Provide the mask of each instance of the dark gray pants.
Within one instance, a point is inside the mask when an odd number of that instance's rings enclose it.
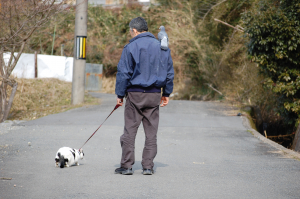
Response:
[[[125,110],[125,121],[124,134],[120,138],[122,150],[121,167],[126,168],[131,168],[135,161],[135,156],[134,152],[135,146],[135,139],[139,125],[142,121],[144,129],[146,138],[144,147],[142,161],[142,165],[144,169],[152,169],[154,165],[153,160],[157,153],[157,133],[159,121],[159,106],[161,97],[161,93],[149,93],[133,92],[129,92],[126,99]]]

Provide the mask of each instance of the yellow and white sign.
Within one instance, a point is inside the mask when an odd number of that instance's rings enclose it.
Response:
[[[85,36],[77,36],[76,39],[76,58],[79,59],[86,59],[86,41],[87,37]]]

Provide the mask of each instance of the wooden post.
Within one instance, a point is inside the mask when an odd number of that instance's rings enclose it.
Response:
[[[61,56],[64,56],[64,44],[61,44]]]
[[[54,45],[55,41],[56,27],[56,23],[55,25],[53,37],[52,48],[51,55],[53,55]]]
[[[38,70],[37,57],[37,51],[35,51],[34,56],[35,70],[35,78],[39,77],[38,76]]]

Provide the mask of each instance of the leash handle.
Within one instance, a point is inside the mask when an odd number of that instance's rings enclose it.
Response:
[[[104,121],[95,131],[88,139],[82,146],[82,148],[81,146],[79,150],[83,148],[83,147],[94,135],[103,124],[111,115],[114,111],[120,107],[121,106],[117,104],[113,110]]]

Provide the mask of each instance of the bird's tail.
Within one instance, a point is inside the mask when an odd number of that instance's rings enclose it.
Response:
[[[161,41],[161,49],[166,50],[168,49],[168,39],[165,35]]]

